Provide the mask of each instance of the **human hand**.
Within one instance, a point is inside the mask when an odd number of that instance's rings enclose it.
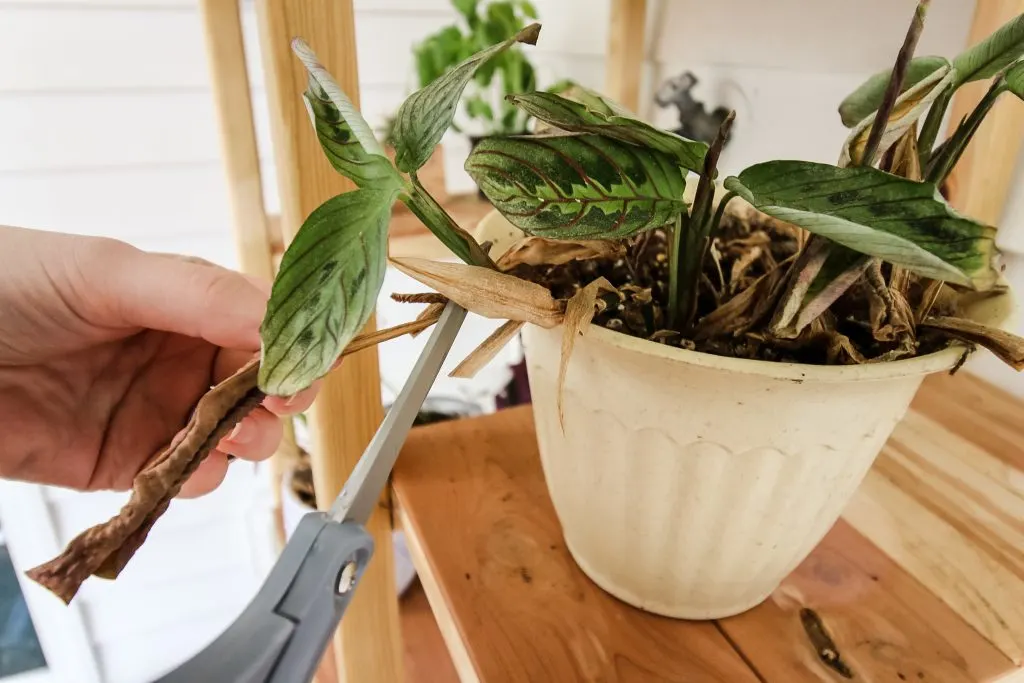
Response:
[[[141,467],[185,426],[193,406],[210,387],[232,374],[260,350],[259,329],[271,285],[210,264],[175,256],[147,253],[115,240],[0,227],[0,476],[85,490],[128,489]],[[270,396],[226,437],[182,487],[182,496],[195,496],[211,491],[225,478],[229,454],[252,461],[271,456],[282,436],[281,416],[304,412],[313,401],[316,386],[290,399]]]

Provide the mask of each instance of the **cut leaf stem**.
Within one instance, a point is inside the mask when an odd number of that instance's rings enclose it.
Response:
[[[864,152],[859,160],[854,162],[861,164],[871,164],[876,154],[895,102],[900,93],[901,87],[921,34],[930,0],[920,0],[893,69],[890,80],[872,126]]]

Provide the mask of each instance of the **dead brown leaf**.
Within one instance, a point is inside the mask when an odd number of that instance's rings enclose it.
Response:
[[[568,364],[571,357],[577,336],[583,336],[590,325],[596,312],[597,298],[603,292],[616,292],[615,288],[605,278],[600,277],[578,291],[567,303],[564,317],[559,371],[557,380],[556,399],[559,422],[564,432],[563,391]]]
[[[26,572],[29,577],[50,590],[66,602],[71,601],[84,581],[92,575],[113,579],[120,573],[145,539],[156,520],[161,516],[188,478],[219,442],[240,420],[261,402],[264,396],[257,387],[259,361],[255,359],[205,394],[197,403],[187,427],[168,447],[154,457],[135,478],[129,500],[116,516],[81,533],[69,543],[62,554],[50,561]]]
[[[506,322],[490,335],[459,364],[449,375],[453,377],[471,379],[485,366],[513,339],[525,323],[511,320]]]
[[[754,281],[749,287],[733,297],[700,320],[695,328],[693,338],[699,342],[716,337],[738,335],[749,330],[771,312],[782,290],[788,270],[786,266],[788,262],[784,263]]]
[[[487,318],[528,322],[547,328],[555,327],[562,322],[564,306],[554,299],[545,287],[493,269],[450,262],[441,262],[412,258],[391,258],[391,262],[402,272],[440,293],[469,311]]]
[[[621,242],[602,240],[571,241],[567,240],[553,240],[537,236],[529,236],[512,245],[497,261],[498,270],[506,272],[519,265],[537,266],[544,265],[560,265],[575,260],[585,260],[595,258],[609,258],[622,256],[626,253],[625,245]]]
[[[967,319],[954,317],[932,317],[922,321],[921,326],[930,329],[939,331],[951,337],[983,346],[1016,370],[1024,370],[1024,339],[1008,332],[995,328],[989,327]]]

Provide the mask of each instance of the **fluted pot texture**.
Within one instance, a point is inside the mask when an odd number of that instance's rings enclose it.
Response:
[[[746,611],[765,600],[833,526],[927,375],[951,369],[965,352],[962,346],[902,361],[855,366],[816,366],[735,359],[673,348],[593,326],[576,342],[564,385],[564,431],[559,421],[555,395],[563,330],[526,326],[523,338],[544,475],[570,552],[581,569],[604,590],[636,607],[665,616],[692,619],[720,618]],[[1012,307],[1007,295],[977,306],[971,317],[993,323],[1005,322]]]

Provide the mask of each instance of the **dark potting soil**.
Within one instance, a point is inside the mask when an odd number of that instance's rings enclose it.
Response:
[[[770,321],[787,285],[787,275],[807,234],[790,225],[751,210],[733,211],[731,206],[703,263],[695,324],[684,332],[668,328],[667,314],[669,266],[669,234],[663,229],[649,231],[631,240],[625,256],[572,262],[555,266],[517,266],[511,273],[549,288],[555,298],[566,300],[597,277],[605,277],[618,292],[602,295],[594,323],[607,329],[672,346],[729,357],[812,364],[852,364],[892,360],[929,353],[949,345],[948,337],[916,327],[913,314],[923,299],[929,281],[912,277],[904,295],[887,286],[893,274],[888,266],[882,266],[876,278],[865,275],[825,313],[794,338],[781,338],[768,332]],[[946,284],[930,311],[934,314],[954,315],[958,294]]]

